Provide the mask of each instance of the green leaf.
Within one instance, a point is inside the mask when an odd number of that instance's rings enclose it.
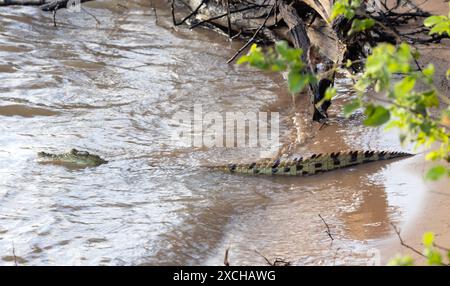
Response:
[[[358,19],[354,19],[351,26],[349,33],[348,33],[349,35],[366,30],[370,28],[375,24],[375,20],[371,19],[364,19],[360,20]]]
[[[248,55],[243,55],[245,56],[241,56],[238,60],[237,63],[238,65],[246,63],[248,63],[250,58]]]
[[[276,59],[271,66],[271,70],[275,72],[285,71],[287,67],[286,68],[286,63],[284,61],[277,59]]]
[[[400,82],[396,83],[394,89],[397,96],[403,96],[407,94],[414,88],[416,80],[415,78],[409,76],[407,77],[406,77],[402,80]]]
[[[437,151],[432,151],[428,153],[425,158],[427,160],[435,160],[439,158],[439,152]]]
[[[316,107],[318,107],[322,105],[326,100],[330,100],[337,94],[337,90],[333,87],[328,87],[325,92],[325,94],[323,98],[317,103],[316,102]]]
[[[345,117],[349,117],[353,112],[361,106],[361,102],[358,100],[353,100],[352,102],[345,105],[344,104],[343,111]]]
[[[408,61],[412,59],[411,47],[407,44],[403,42],[404,43],[401,43],[397,50],[397,55],[399,59],[399,60]]]
[[[391,259],[387,265],[390,266],[413,266],[414,264],[414,260],[409,256],[401,256],[397,255],[395,258]]]
[[[364,120],[364,125],[369,126],[379,126],[387,122],[390,118],[390,114],[389,110],[388,110],[382,106],[377,106],[369,105],[368,107],[367,105],[365,112],[364,112],[367,117],[368,118]]]
[[[448,21],[444,22],[437,23],[432,29],[431,28],[429,35],[436,34],[442,35],[444,33],[445,33],[449,34],[450,29],[450,25]]]
[[[261,51],[261,48],[257,46],[258,45],[254,43],[250,48],[249,52],[252,53]]]
[[[265,55],[262,51],[262,49],[255,44],[253,44],[250,49],[247,55],[243,56],[238,60],[237,64],[247,63],[252,66],[263,70],[266,70],[270,68],[270,65],[266,59]]]
[[[449,16],[442,16],[444,15],[436,16],[431,16],[425,19],[424,24],[427,27],[432,27],[429,34],[437,34],[442,35],[440,34],[446,33],[450,36],[450,13],[449,11]]]
[[[302,91],[304,87],[308,84],[310,78],[308,76],[296,71],[290,71],[288,75],[288,87],[290,92],[293,93],[298,93]]]
[[[443,20],[445,20],[445,17],[441,16],[430,16],[424,20],[424,24],[426,27],[430,27],[434,25],[435,25]]]
[[[331,100],[335,95],[336,97],[337,92],[336,88],[332,87],[328,87],[326,90],[324,98],[327,100]]]
[[[428,170],[428,171],[425,177],[428,180],[436,181],[443,177],[447,172],[447,168],[441,165],[437,165],[439,166],[435,166]]]
[[[366,77],[362,77],[364,78],[359,79],[355,85],[354,86],[355,90],[356,90],[361,93],[364,93],[371,84],[371,80]]]
[[[351,67],[353,63],[352,62],[352,61],[348,59],[346,63],[346,67],[349,68]],[[449,71],[450,73],[450,70]]]
[[[342,15],[349,20],[353,18],[355,14],[355,9],[357,9],[361,4],[361,0],[335,0],[332,8],[332,12],[330,17],[330,21],[334,20],[338,16]]]
[[[433,232],[427,232],[423,234],[423,244],[426,246],[424,247],[429,247],[433,246],[434,238],[435,237]]]
[[[433,76],[435,72],[435,68],[433,64],[430,63],[424,70],[423,68],[423,74],[428,77],[432,77]]]
[[[289,45],[288,44],[286,41],[280,41],[276,43],[275,46],[276,51],[283,57],[287,58],[288,56]]]
[[[291,48],[286,41],[279,41],[281,42],[277,42],[275,48],[282,58],[289,62],[299,62],[303,53],[302,49]]]
[[[450,69],[448,69],[446,73],[446,76],[447,80],[450,80]]]
[[[421,99],[422,103],[425,107],[438,107],[439,105],[439,100],[437,92],[435,90],[432,90],[421,93],[422,97]]]
[[[428,260],[427,261],[429,265],[442,265],[442,258],[441,254],[437,251],[430,247],[426,249],[425,249],[424,253]]]

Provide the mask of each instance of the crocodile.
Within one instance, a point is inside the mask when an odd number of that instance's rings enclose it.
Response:
[[[374,151],[352,151],[348,152],[340,152],[328,154],[314,154],[308,158],[280,159],[272,160],[268,159],[246,164],[230,164],[223,166],[212,166],[211,169],[221,170],[229,173],[244,174],[258,174],[271,175],[294,176],[306,176],[338,169],[376,161],[387,160],[396,158],[414,156],[413,154],[402,152]]]
[[[88,166],[95,167],[108,162],[97,155],[91,154],[86,151],[80,151],[76,149],[71,149],[69,152],[60,154],[54,154],[43,152],[37,153],[39,162],[46,163],[62,163],[79,165],[84,166]]]
[[[280,159],[273,160],[269,159],[260,160],[252,163],[242,164],[230,164],[214,166],[202,166],[209,169],[239,174],[246,174],[259,175],[257,174],[270,175],[299,176],[306,176],[352,166],[376,161],[387,160],[396,158],[413,156],[413,154],[402,152],[374,151],[352,151],[348,152],[342,152],[323,154],[314,154],[308,158]],[[38,153],[39,162],[52,163],[65,163],[86,166],[98,166],[108,162],[97,155],[91,154],[89,152],[73,149],[69,152],[60,154],[54,154],[43,152]]]

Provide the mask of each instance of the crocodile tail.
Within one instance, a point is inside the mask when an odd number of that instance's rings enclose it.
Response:
[[[263,160],[248,164],[231,164],[224,166],[215,166],[214,169],[232,173],[247,174],[260,174],[273,175],[296,176],[306,176],[314,174],[371,162],[383,160],[387,160],[401,157],[412,156],[413,154],[402,152],[374,151],[352,151],[348,152],[340,152],[328,154],[314,154],[310,157],[304,159],[302,158],[298,158],[291,160]]]
[[[342,152],[327,154],[315,154],[301,163],[303,164],[297,164],[297,175],[310,175],[315,173],[328,171],[357,165],[376,161],[393,159],[401,157],[412,156],[413,154],[402,152],[376,151],[351,151],[349,152]]]

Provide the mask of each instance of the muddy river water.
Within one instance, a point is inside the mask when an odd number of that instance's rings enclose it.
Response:
[[[259,156],[259,152],[250,148],[189,147],[172,140],[173,117],[180,112],[191,112],[194,104],[201,104],[203,110],[219,112],[280,112],[280,145],[287,144],[299,136],[301,141],[291,151],[293,155],[361,149],[400,150],[396,134],[361,127],[357,119],[343,120],[337,110],[338,101],[331,113],[336,120],[319,131],[319,125],[309,126],[295,116],[282,79],[248,68],[225,63],[243,43],[237,41],[230,43],[226,38],[205,30],[190,31],[184,27],[172,28],[169,11],[158,8],[158,20],[147,1],[132,1],[123,6],[111,1],[89,4],[86,8],[99,22],[85,12],[76,13],[62,12],[57,15],[58,27],[53,27],[51,15],[32,7],[0,8],[0,265],[13,265],[13,248],[19,264],[106,265],[181,265],[222,265],[225,249],[230,248],[230,263],[235,265],[266,264],[260,253],[270,260],[279,257],[297,264],[374,264],[378,255],[377,243],[392,235],[391,222],[401,224],[411,219],[419,208],[423,190],[421,156],[389,162],[382,162],[305,178],[282,178],[237,176],[204,170],[195,166],[233,161],[250,161]],[[108,159],[110,163],[94,168],[77,169],[36,163],[36,152],[62,152],[71,148],[88,150]],[[330,227],[334,242],[328,235],[319,213]],[[342,95],[346,94],[345,80],[340,80],[339,90]],[[300,109],[305,100],[296,102]]]

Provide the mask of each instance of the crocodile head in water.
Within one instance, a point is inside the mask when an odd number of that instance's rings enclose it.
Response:
[[[99,166],[108,162],[97,155],[91,154],[86,151],[81,151],[73,149],[69,152],[60,154],[54,154],[43,152],[39,152],[38,155],[39,161],[46,163],[72,164],[84,166]]]

